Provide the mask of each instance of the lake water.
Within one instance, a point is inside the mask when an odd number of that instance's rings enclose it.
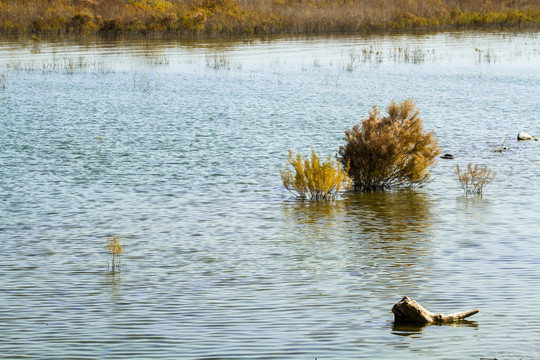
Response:
[[[540,324],[537,311],[540,305],[540,142],[516,142],[519,130],[540,135],[540,32],[522,33],[473,33],[356,37],[250,39],[227,42],[94,41],[86,44],[0,40],[0,358],[10,359],[362,359],[481,359],[540,359]],[[415,98],[426,130],[434,131],[443,152],[455,154],[455,160],[439,160],[432,170],[432,182],[420,189],[366,194],[348,194],[333,202],[300,202],[282,187],[279,170],[285,167],[288,149],[307,155],[312,147],[321,155],[334,154],[343,143],[343,132],[365,117],[375,103],[381,108],[409,97]],[[433,311],[447,313],[478,307],[480,313],[455,326],[394,327],[391,307],[406,294]],[[482,196],[464,196],[455,173],[455,165],[485,164],[498,173]],[[107,269],[106,237],[117,234],[127,247],[120,272]],[[510,151],[494,152],[505,142]]]

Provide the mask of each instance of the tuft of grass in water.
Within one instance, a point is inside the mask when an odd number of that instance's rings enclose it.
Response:
[[[391,51],[391,57],[395,61],[400,62],[411,63],[416,64],[424,62],[426,55],[430,54],[434,55],[435,50],[430,51],[428,50],[424,50],[418,46],[413,48],[407,47],[397,47]]]
[[[486,50],[482,50],[478,48],[475,48],[476,59],[477,63],[488,63],[495,62],[497,61],[497,57],[493,54],[492,53],[490,49]]]
[[[319,157],[312,148],[311,157],[303,160],[300,154],[293,156],[292,152],[289,150],[288,164],[292,166],[293,170],[288,167],[280,172],[282,178],[283,184],[287,190],[296,196],[303,199],[309,198],[311,200],[323,200],[335,198],[342,188],[349,189],[351,185],[351,179],[347,176],[348,167],[342,170],[338,162],[333,161],[331,155],[328,155],[327,160],[322,162]]]
[[[460,169],[459,164],[456,167],[456,173],[463,189],[466,194],[476,194],[481,195],[484,189],[488,184],[492,182],[494,178],[496,173],[487,167],[488,166],[473,165],[469,163],[466,171]]]
[[[60,72],[71,75],[77,73],[82,73],[93,72],[101,74],[109,74],[115,71],[106,64],[104,59],[97,59],[93,61],[89,61],[86,57],[82,56],[75,57],[67,55],[65,56],[59,57],[54,54],[50,57],[46,57],[37,61],[34,59],[26,61],[20,60],[11,60],[3,65],[8,69],[12,69],[16,71],[26,71],[30,72],[39,71],[43,73]]]
[[[356,68],[356,64],[359,60],[359,56],[357,52],[352,48],[348,50],[348,53],[346,58],[344,61],[344,67],[346,71],[351,72]]]
[[[4,72],[0,74],[0,89],[5,90],[7,86],[7,78],[8,76],[6,72]]]
[[[440,59],[440,55],[436,53],[435,49],[424,49],[418,46],[414,47],[406,45],[396,46],[392,48],[383,48],[381,44],[377,44],[357,49],[352,48],[348,50],[346,54],[342,55],[343,68],[348,72],[352,72],[357,68],[359,63],[379,64],[387,62],[419,64],[429,60],[434,62]]]
[[[502,152],[511,149],[507,146],[507,142],[508,140],[506,136],[501,143],[497,145],[493,146],[491,146],[491,150],[494,152],[502,153]]]
[[[145,63],[149,65],[156,66],[165,66],[169,65],[169,57],[165,55],[151,54],[153,55],[149,55],[145,56]]]
[[[119,236],[108,236],[106,242],[105,248],[109,251],[109,257],[110,261],[107,262],[108,267],[110,267],[112,271],[119,270],[122,260],[124,253],[125,244],[120,244]]]
[[[207,67],[210,68],[217,70],[222,69],[230,70],[231,68],[231,63],[229,57],[224,53],[214,53],[212,54],[206,54],[205,57],[205,62]]]

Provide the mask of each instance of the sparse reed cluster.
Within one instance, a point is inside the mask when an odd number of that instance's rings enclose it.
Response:
[[[46,33],[51,34],[124,33],[183,35],[211,36],[237,34],[302,33],[353,32],[381,30],[479,28],[484,27],[523,27],[540,23],[540,3],[535,0],[508,1],[502,0],[459,1],[455,0],[411,1],[385,0],[380,1],[302,0],[47,0],[0,0],[0,31],[6,33]]]
[[[292,170],[288,167],[284,170],[280,171],[283,183],[286,189],[298,197],[303,199],[320,200],[335,198],[341,189],[349,189],[351,185],[351,180],[347,175],[348,167],[341,169],[339,164],[333,160],[330,154],[325,161],[321,162],[321,160],[312,148],[311,158],[302,159],[299,153],[295,157],[289,149],[288,163],[292,166]]]
[[[55,72],[64,72],[67,74],[94,72],[105,74],[112,73],[113,69],[108,67],[104,60],[98,60],[90,61],[82,56],[75,57],[71,56],[65,56],[59,57],[54,54],[52,58],[37,61],[34,59],[26,60],[15,59],[3,65],[8,69],[12,69],[16,71],[40,71],[44,73]]]
[[[111,269],[113,271],[118,270],[120,267],[124,253],[125,244],[121,244],[118,236],[108,236],[106,242],[105,248],[109,251],[110,260],[107,264]]]
[[[476,194],[480,195],[488,184],[492,182],[495,177],[495,172],[490,169],[486,166],[477,165],[473,165],[469,163],[466,171],[462,171],[458,165],[456,165],[456,173],[463,189],[466,194]]]

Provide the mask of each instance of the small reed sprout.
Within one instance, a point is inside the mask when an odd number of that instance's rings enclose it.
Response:
[[[151,54],[145,56],[145,63],[149,65],[156,66],[165,66],[169,65],[169,57],[165,55]]]
[[[0,74],[0,89],[1,89],[5,90],[7,85],[7,73],[3,72],[4,73]]]
[[[462,171],[458,164],[456,167],[456,173],[463,189],[466,194],[482,194],[483,190],[489,183],[493,181],[496,173],[487,167],[488,166],[472,165],[470,162],[467,166],[467,170]]]
[[[120,243],[119,236],[108,236],[106,242],[107,245],[105,247],[109,252],[110,258],[110,262],[107,263],[108,267],[111,267],[111,270],[114,271],[120,268],[121,262],[123,257],[125,245]]]
[[[284,170],[280,170],[283,184],[287,190],[296,196],[303,199],[320,200],[331,199],[335,198],[341,189],[349,189],[351,185],[351,180],[347,174],[349,168],[342,169],[338,162],[334,162],[330,154],[325,161],[321,162],[321,160],[312,148],[311,157],[303,160],[300,154],[293,156],[292,152],[289,150],[288,164],[292,166],[292,170],[288,167]]]
[[[494,146],[491,146],[491,149],[493,152],[502,153],[502,152],[510,149],[507,145],[507,137],[505,137],[503,141],[499,144]]]
[[[493,54],[492,53],[490,49],[489,49],[485,51],[478,48],[475,48],[476,55],[476,59],[477,63],[484,63],[482,62],[488,63],[495,62],[498,58]]]
[[[229,57],[224,53],[216,53],[212,54],[206,54],[205,57],[206,66],[209,68],[213,68],[214,70],[218,70],[223,69],[230,70],[231,68],[231,63]]]

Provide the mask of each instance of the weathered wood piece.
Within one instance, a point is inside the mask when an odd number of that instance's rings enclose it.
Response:
[[[395,323],[422,324],[436,323],[438,324],[454,322],[466,318],[479,312],[479,309],[474,309],[455,313],[446,315],[434,313],[426,309],[417,302],[405,296],[401,301],[395,304],[392,309],[395,317]]]

